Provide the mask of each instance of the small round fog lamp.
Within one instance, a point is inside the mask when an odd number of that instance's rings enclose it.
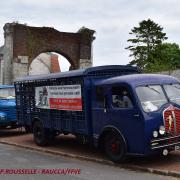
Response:
[[[158,137],[158,132],[157,131],[153,131],[153,137],[156,138]]]
[[[160,126],[159,131],[160,134],[163,135],[165,134],[165,127],[164,126]]]

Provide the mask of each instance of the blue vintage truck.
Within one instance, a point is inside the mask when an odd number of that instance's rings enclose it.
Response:
[[[16,110],[15,95],[15,90],[13,85],[0,85],[0,128],[4,129],[5,128],[17,128]]]
[[[171,151],[180,149],[180,82],[176,79],[172,77],[163,75],[141,74],[138,68],[127,66],[99,66],[85,69],[47,75],[29,76],[22,78],[16,80],[15,84],[16,94],[17,114],[18,122],[27,128],[32,129],[35,143],[41,146],[51,142],[52,138],[59,134],[73,134],[83,143],[93,144],[94,146],[103,148],[110,159],[115,162],[122,161],[126,155],[142,155],[144,156],[156,153],[161,153],[166,155]]]

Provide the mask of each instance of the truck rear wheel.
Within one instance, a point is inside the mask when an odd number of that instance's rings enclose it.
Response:
[[[104,147],[106,155],[114,162],[123,162],[125,159],[126,148],[125,143],[122,137],[116,133],[114,132],[110,132],[105,136],[104,141]]]
[[[48,142],[49,139],[47,133],[45,129],[40,121],[36,121],[33,126],[33,134],[35,143],[40,146],[44,146],[48,144],[49,140]]]

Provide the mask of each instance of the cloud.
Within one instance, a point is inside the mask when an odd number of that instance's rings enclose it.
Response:
[[[128,45],[127,40],[129,37],[129,32],[132,27],[137,26],[140,21],[145,19],[150,18],[164,27],[164,30],[169,38],[168,40],[172,42],[180,43],[180,37],[179,33],[180,29],[180,22],[179,18],[180,12],[180,0],[150,0],[146,1],[142,0],[131,1],[125,0],[98,0],[94,1],[86,0],[17,0],[7,0],[1,2],[0,21],[0,44],[3,44],[3,26],[6,22],[10,22],[18,20],[21,23],[26,23],[32,26],[50,26],[62,31],[76,32],[80,27],[84,26],[96,30],[96,39],[93,44],[94,46],[94,64],[96,65],[113,64],[127,64],[130,60],[128,51],[124,49]]]

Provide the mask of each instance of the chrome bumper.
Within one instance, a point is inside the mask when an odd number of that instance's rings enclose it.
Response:
[[[175,135],[177,136],[171,136],[155,139],[151,140],[151,150],[154,150],[164,148],[170,148],[178,145],[179,147],[180,145],[180,135]]]

